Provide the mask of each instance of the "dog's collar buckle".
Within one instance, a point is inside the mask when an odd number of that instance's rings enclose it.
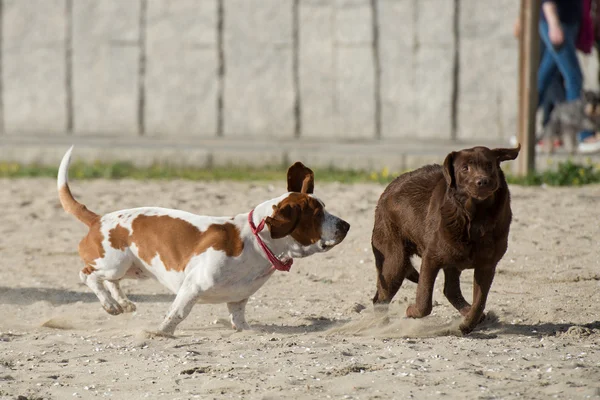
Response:
[[[260,237],[259,234],[264,228],[265,224],[265,219],[263,218],[260,223],[256,227],[253,221],[253,215],[254,209],[252,209],[248,215],[248,221],[253,234],[255,237],[259,245],[272,265],[272,269],[280,271],[284,271],[288,272],[293,264],[293,259],[289,259],[284,262],[277,258]]]

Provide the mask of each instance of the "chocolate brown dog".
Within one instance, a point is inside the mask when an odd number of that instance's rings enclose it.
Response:
[[[470,333],[484,317],[485,304],[495,273],[496,266],[507,250],[509,228],[512,217],[509,190],[499,163],[508,160],[515,160],[520,150],[520,146],[514,149],[489,149],[485,147],[476,147],[448,154],[443,165],[429,165],[402,175],[391,182],[380,197],[375,213],[375,222],[372,237],[372,244],[377,270],[377,290],[373,300],[374,305],[387,305],[399,289],[405,277],[418,284],[415,304],[411,304],[405,312],[408,317],[419,318],[430,314],[432,309],[432,294],[435,280],[439,270],[443,269],[445,277],[444,294],[451,304],[465,317],[459,329],[465,334]],[[473,307],[466,301],[461,292],[459,279],[462,270],[474,268]],[[422,258],[420,277],[409,259],[414,253]]]

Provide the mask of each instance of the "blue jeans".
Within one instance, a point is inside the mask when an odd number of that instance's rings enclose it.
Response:
[[[548,25],[546,21],[540,19],[539,26],[539,30],[541,39],[545,45],[545,50],[542,57],[538,71],[538,82],[539,104],[541,103],[546,92],[552,84],[555,75],[558,70],[564,79],[566,88],[566,102],[580,98],[583,84],[583,78],[576,52],[576,41],[579,27],[578,24],[561,24],[564,35],[564,42],[559,48],[555,48],[549,39],[548,30]]]
[[[546,126],[550,118],[550,115],[555,105],[565,101],[565,88],[563,83],[563,79],[558,69],[555,69],[555,71],[551,77],[550,82],[544,92],[540,92],[540,100],[539,107],[541,107],[543,111],[542,125]],[[546,50],[546,46],[542,40],[540,46],[540,60],[542,60]]]

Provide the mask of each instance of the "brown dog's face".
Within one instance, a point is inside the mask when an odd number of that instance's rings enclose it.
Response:
[[[499,178],[500,162],[508,160],[514,160],[517,156],[520,150],[520,144],[518,148],[512,149],[491,149],[481,146],[450,153],[446,158],[444,164],[444,175],[449,187],[464,192],[470,197],[479,200],[484,200],[494,193],[498,189],[500,182]]]

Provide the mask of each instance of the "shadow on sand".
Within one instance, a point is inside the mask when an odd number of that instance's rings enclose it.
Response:
[[[60,305],[81,302],[87,303],[98,302],[97,298],[92,292],[76,291],[64,289],[45,288],[41,287],[37,288],[32,287],[18,288],[0,286],[0,304],[29,305],[41,301],[46,301],[54,305]],[[128,296],[133,303],[139,302],[143,303],[148,302],[165,302],[169,303],[173,301],[175,296],[171,294],[132,294]]]
[[[321,332],[326,331],[334,326],[339,325],[348,321],[330,319],[322,317],[315,318],[313,317],[302,318],[310,323],[303,323],[299,325],[286,325],[264,324],[252,324],[252,329],[256,330],[263,333],[276,334],[299,334],[315,332]]]
[[[514,335],[534,337],[551,336],[567,332],[571,327],[579,327],[591,330],[600,330],[600,321],[595,321],[586,324],[568,323],[555,323],[547,322],[535,324],[511,324],[499,322],[490,327],[498,334],[507,335]]]

